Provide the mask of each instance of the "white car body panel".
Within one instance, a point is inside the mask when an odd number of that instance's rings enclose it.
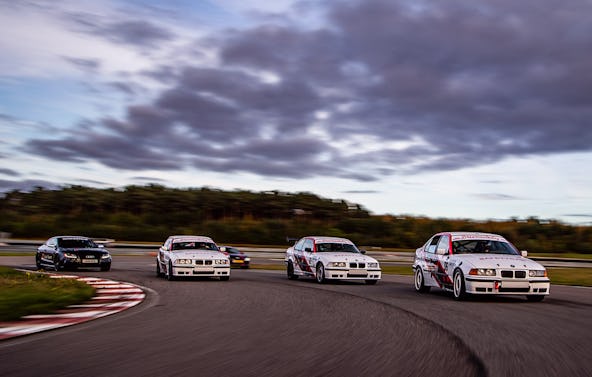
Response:
[[[326,243],[330,243],[351,245],[357,250],[352,242],[344,238],[330,237],[315,237],[311,236],[302,238],[293,246],[286,250],[285,261],[286,265],[292,263],[294,270],[294,275],[299,276],[305,276],[317,278],[317,266],[322,264],[324,271],[324,279],[331,280],[360,280],[365,281],[374,280],[376,281],[381,279],[381,271],[380,266],[377,260],[369,256],[356,252],[345,252],[337,251],[333,252],[325,251],[323,252],[317,251],[315,245]],[[312,249],[308,251],[303,248],[299,249],[296,246],[304,239],[310,240],[313,245]],[[335,263],[343,263],[343,266],[332,265]]]
[[[423,246],[416,250],[413,268],[417,272],[419,268],[423,276],[423,284],[427,287],[437,287],[450,291],[454,290],[453,281],[456,270],[462,271],[466,293],[471,294],[513,295],[522,294],[528,296],[535,296],[548,295],[550,291],[550,282],[545,272],[544,276],[529,276],[530,271],[546,271],[542,265],[521,255],[488,253],[453,253],[450,249],[455,241],[476,240],[493,241],[510,244],[512,249],[517,251],[515,247],[504,238],[498,235],[485,233],[450,232],[436,234]],[[471,270],[476,270],[492,270],[489,275],[480,275],[470,274]],[[440,235],[436,249],[429,243]],[[446,239],[441,238],[448,236],[450,241],[446,246]]]
[[[219,277],[226,280],[230,277],[230,262],[228,256],[220,251],[211,238],[202,236],[170,236],[165,243],[159,250],[157,257],[157,262],[161,270],[175,277]],[[193,249],[173,250],[173,244],[177,243],[203,243],[214,246],[217,250],[201,249]]]

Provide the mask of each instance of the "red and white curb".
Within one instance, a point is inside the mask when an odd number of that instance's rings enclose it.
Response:
[[[50,275],[51,278],[73,278],[91,285],[96,289],[95,296],[83,304],[71,305],[52,314],[27,315],[16,321],[8,322],[0,322],[0,340],[31,334],[85,322],[124,311],[142,302],[146,296],[143,290],[139,287],[130,283],[122,282],[99,278],[68,275]]]

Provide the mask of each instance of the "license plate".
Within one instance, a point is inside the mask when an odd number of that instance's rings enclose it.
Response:
[[[98,260],[96,259],[84,259],[83,258],[82,263],[94,264],[98,263]]]
[[[237,263],[244,263],[244,261],[242,260],[235,260],[232,262]]]
[[[527,288],[529,287],[529,283],[527,282],[517,282],[507,281],[503,281],[500,283],[500,287],[507,288]]]

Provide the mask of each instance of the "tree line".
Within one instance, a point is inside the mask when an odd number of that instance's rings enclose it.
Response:
[[[145,186],[129,186],[119,189],[102,189],[79,186],[70,186],[55,190],[39,187],[29,192],[16,191],[7,192],[0,199],[0,231],[10,233],[13,237],[44,238],[59,234],[81,235],[130,241],[162,241],[171,234],[195,234],[208,235],[219,243],[273,245],[286,245],[288,239],[309,235],[327,235],[347,237],[359,245],[413,249],[421,246],[433,233],[450,230],[477,231],[497,233],[506,237],[519,248],[535,252],[560,253],[569,252],[592,253],[592,227],[570,225],[554,220],[540,220],[536,218],[481,221],[372,214],[360,205],[339,199],[327,199],[308,192],[291,193],[276,191],[255,192],[243,190],[225,191],[205,187],[178,189],[152,184]]]

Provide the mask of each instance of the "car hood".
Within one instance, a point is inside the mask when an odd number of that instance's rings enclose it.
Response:
[[[221,252],[209,250],[184,250],[180,251],[173,251],[171,255],[171,259],[228,259],[228,256]]]
[[[526,269],[544,269],[544,267],[538,263],[530,259],[517,255],[491,254],[461,254],[454,256],[460,261],[471,264],[475,268],[496,268],[519,269],[523,268]]]
[[[90,253],[88,252],[97,253],[108,253],[107,249],[101,248],[60,248],[60,251],[64,252],[73,253]]]
[[[329,262],[364,262],[366,263],[377,262],[375,258],[362,254],[353,253],[335,252],[324,252],[316,254],[320,257],[319,258]]]

